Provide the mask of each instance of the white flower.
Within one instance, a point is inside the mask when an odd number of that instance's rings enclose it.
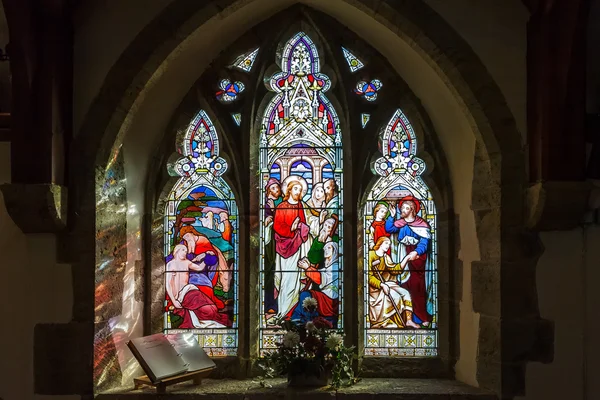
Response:
[[[317,306],[317,300],[311,297],[308,297],[304,299],[302,303],[302,307],[306,309],[312,308],[316,308]]]
[[[315,325],[312,321],[308,321],[305,326],[308,332],[311,333],[315,331],[317,329]]]
[[[327,338],[326,344],[326,348],[333,349],[337,347],[342,343],[343,339],[341,335],[334,333]]]
[[[288,332],[284,335],[283,340],[283,346],[287,348],[292,348],[296,346],[300,341],[300,337],[298,333],[294,332]]]

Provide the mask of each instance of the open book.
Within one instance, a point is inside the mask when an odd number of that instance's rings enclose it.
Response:
[[[158,334],[132,339],[128,344],[128,346],[142,367],[144,371],[153,383],[159,382],[162,379],[188,372],[192,372],[213,369],[216,367],[214,363],[199,345],[193,333],[180,333],[167,335],[163,334]]]

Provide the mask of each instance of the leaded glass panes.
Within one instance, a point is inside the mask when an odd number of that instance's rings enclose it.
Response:
[[[380,136],[380,150],[384,155],[373,163],[373,172],[380,176],[370,191],[364,210],[364,250],[365,356],[396,356],[415,357],[436,356],[438,343],[437,322],[437,250],[436,209],[429,190],[421,177],[425,169],[424,161],[416,157],[417,143],[415,132],[404,114],[398,109]]]
[[[241,119],[242,117],[241,113],[231,113],[232,117],[236,125],[239,126],[241,125]]]
[[[222,79],[219,83],[220,90],[215,93],[217,100],[226,103],[231,102],[237,99],[239,94],[244,91],[245,87],[243,83],[239,81],[232,82],[228,79]]]
[[[166,203],[164,222],[164,248],[165,264],[164,279],[166,291],[165,296],[164,333],[192,332],[197,335],[198,341],[211,356],[237,355],[238,275],[238,210],[233,193],[221,176],[227,169],[227,162],[219,156],[219,140],[214,126],[204,111],[200,111],[188,127],[181,147],[183,157],[174,164],[174,171],[181,177],[171,191]]]
[[[366,113],[362,113],[361,116],[361,122],[362,128],[365,128],[371,117],[370,114]]]
[[[275,93],[264,113],[262,130],[260,134],[260,172],[261,176],[260,195],[260,284],[262,296],[260,311],[260,353],[275,346],[279,338],[275,321],[279,316],[300,323],[319,316],[329,321],[333,327],[342,327],[342,239],[343,233],[342,214],[342,147],[341,132],[337,113],[325,95],[330,86],[330,78],[321,73],[317,49],[310,38],[301,31],[287,42],[281,57],[281,71],[270,78],[270,89]],[[314,298],[318,301],[317,314],[311,315],[301,306],[305,298]]]
[[[377,79],[373,79],[373,80],[369,82],[363,81],[358,82],[355,89],[355,93],[363,97],[368,101],[375,101],[378,95],[378,91],[380,90],[383,85],[381,81]]]
[[[351,72],[355,72],[359,70],[364,67],[364,63],[353,54],[347,49],[343,47],[342,46],[343,55],[347,62]]]
[[[231,66],[242,70],[246,72],[250,72],[252,68],[256,58],[259,51],[259,47],[249,52],[242,54],[235,59]]]

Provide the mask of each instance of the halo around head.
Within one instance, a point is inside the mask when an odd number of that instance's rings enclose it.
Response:
[[[281,186],[282,192],[282,194],[286,195],[289,184],[298,183],[302,186],[302,191],[301,198],[302,198],[306,195],[308,188],[308,186],[306,180],[302,177],[294,175],[291,175],[284,179]]]

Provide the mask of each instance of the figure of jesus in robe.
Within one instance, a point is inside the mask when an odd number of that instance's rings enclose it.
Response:
[[[302,270],[298,268],[298,261],[307,255],[312,243],[312,238],[309,233],[310,229],[307,223],[307,216],[302,200],[307,190],[307,182],[301,177],[292,175],[286,178],[281,186],[284,194],[284,199],[277,207],[274,216],[273,227],[276,253],[275,258],[275,290],[279,316],[286,316],[299,300],[299,296],[302,285],[301,280],[304,274]]]
[[[431,230],[429,224],[423,219],[417,215],[420,209],[420,202],[412,196],[408,196],[400,200],[400,218],[394,221],[395,208],[390,209],[393,213],[386,221],[386,231],[397,236],[398,246],[397,253],[398,261],[408,257],[408,268],[410,272],[410,277],[407,281],[402,283],[402,287],[408,290],[412,296],[414,314],[417,318],[416,322],[427,328],[433,319],[428,309],[429,302],[428,291],[432,284],[432,272],[428,265],[427,254],[431,237]]]

